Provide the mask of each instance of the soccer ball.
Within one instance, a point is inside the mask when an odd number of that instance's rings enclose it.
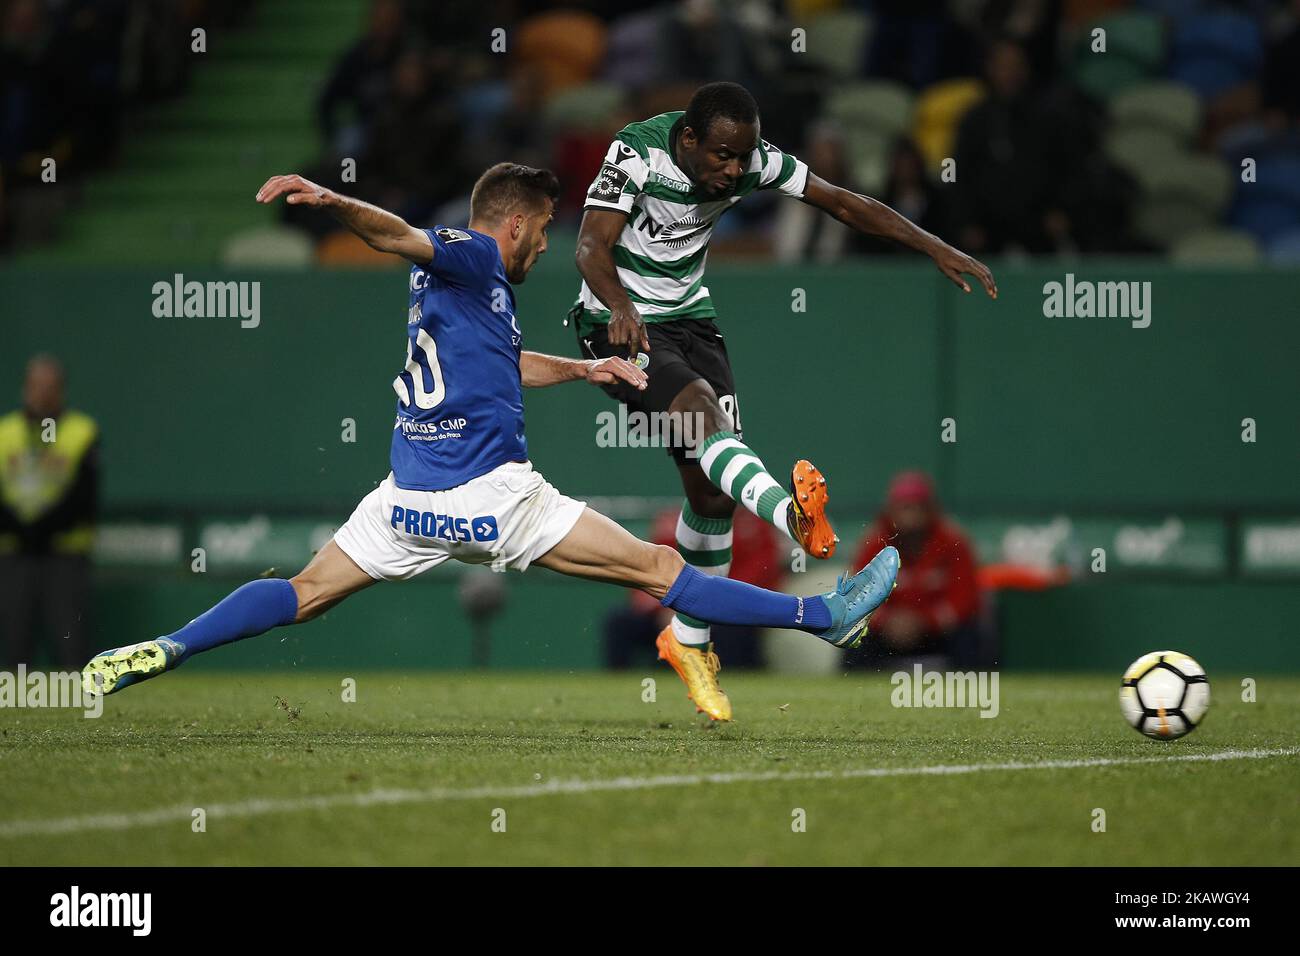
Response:
[[[1142,656],[1131,665],[1124,674],[1119,695],[1121,710],[1129,724],[1148,737],[1163,740],[1174,740],[1186,735],[1200,723],[1208,708],[1210,700],[1209,684],[1203,668],[1188,655],[1174,651],[1157,651]]]

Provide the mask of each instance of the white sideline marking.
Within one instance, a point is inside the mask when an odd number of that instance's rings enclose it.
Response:
[[[857,779],[933,775],[959,775],[983,772],[1093,768],[1141,764],[1150,765],[1254,759],[1300,755],[1300,748],[1233,750],[1168,757],[1109,758],[909,767],[885,767],[814,771],[729,772],[598,779],[559,780],[522,786],[488,786],[462,789],[446,788],[376,790],[358,794],[330,794],[299,798],[258,798],[226,804],[210,804],[205,808],[209,819],[232,819],[295,811],[474,799],[525,798],[610,791],[626,791],[711,784]],[[0,823],[0,838],[66,834],[94,830],[121,830],[191,819],[193,807],[186,806],[131,813],[111,813],[40,820],[19,820]]]

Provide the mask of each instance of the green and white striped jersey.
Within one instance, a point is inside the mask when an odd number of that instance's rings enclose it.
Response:
[[[755,189],[777,189],[790,196],[801,197],[807,184],[808,166],[763,140],[750,156],[748,167],[731,193],[717,200],[699,191],[673,160],[671,144],[682,112],[677,110],[626,126],[616,137],[588,194],[583,208],[618,210],[629,217],[612,251],[620,282],[647,323],[717,316],[703,280],[708,248],[715,223],[730,206]],[[609,321],[609,311],[584,282],[572,314],[583,330]]]

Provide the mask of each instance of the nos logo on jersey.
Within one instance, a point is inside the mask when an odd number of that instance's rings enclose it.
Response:
[[[611,203],[615,202],[622,193],[630,178],[627,172],[607,162],[602,167],[600,173],[589,190],[588,198]]]
[[[448,227],[444,227],[436,230],[436,234],[447,244],[461,241],[469,240],[473,237],[468,233],[458,229]]]

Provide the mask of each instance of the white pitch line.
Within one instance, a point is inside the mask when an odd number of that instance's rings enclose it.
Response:
[[[813,771],[728,772],[597,779],[559,780],[529,785],[415,789],[376,790],[358,794],[326,794],[297,798],[258,798],[226,804],[210,804],[205,808],[208,819],[232,819],[298,811],[476,799],[530,798],[564,794],[579,794],[715,784],[816,781],[934,775],[948,775],[1027,770],[1061,770],[1132,765],[1153,765],[1257,759],[1300,755],[1300,748],[1233,750],[1165,757],[1105,758],[908,767],[884,767]],[[131,813],[111,813],[40,820],[19,820],[0,823],[0,838],[59,835],[88,831],[121,830],[191,819],[194,807],[186,806]]]

